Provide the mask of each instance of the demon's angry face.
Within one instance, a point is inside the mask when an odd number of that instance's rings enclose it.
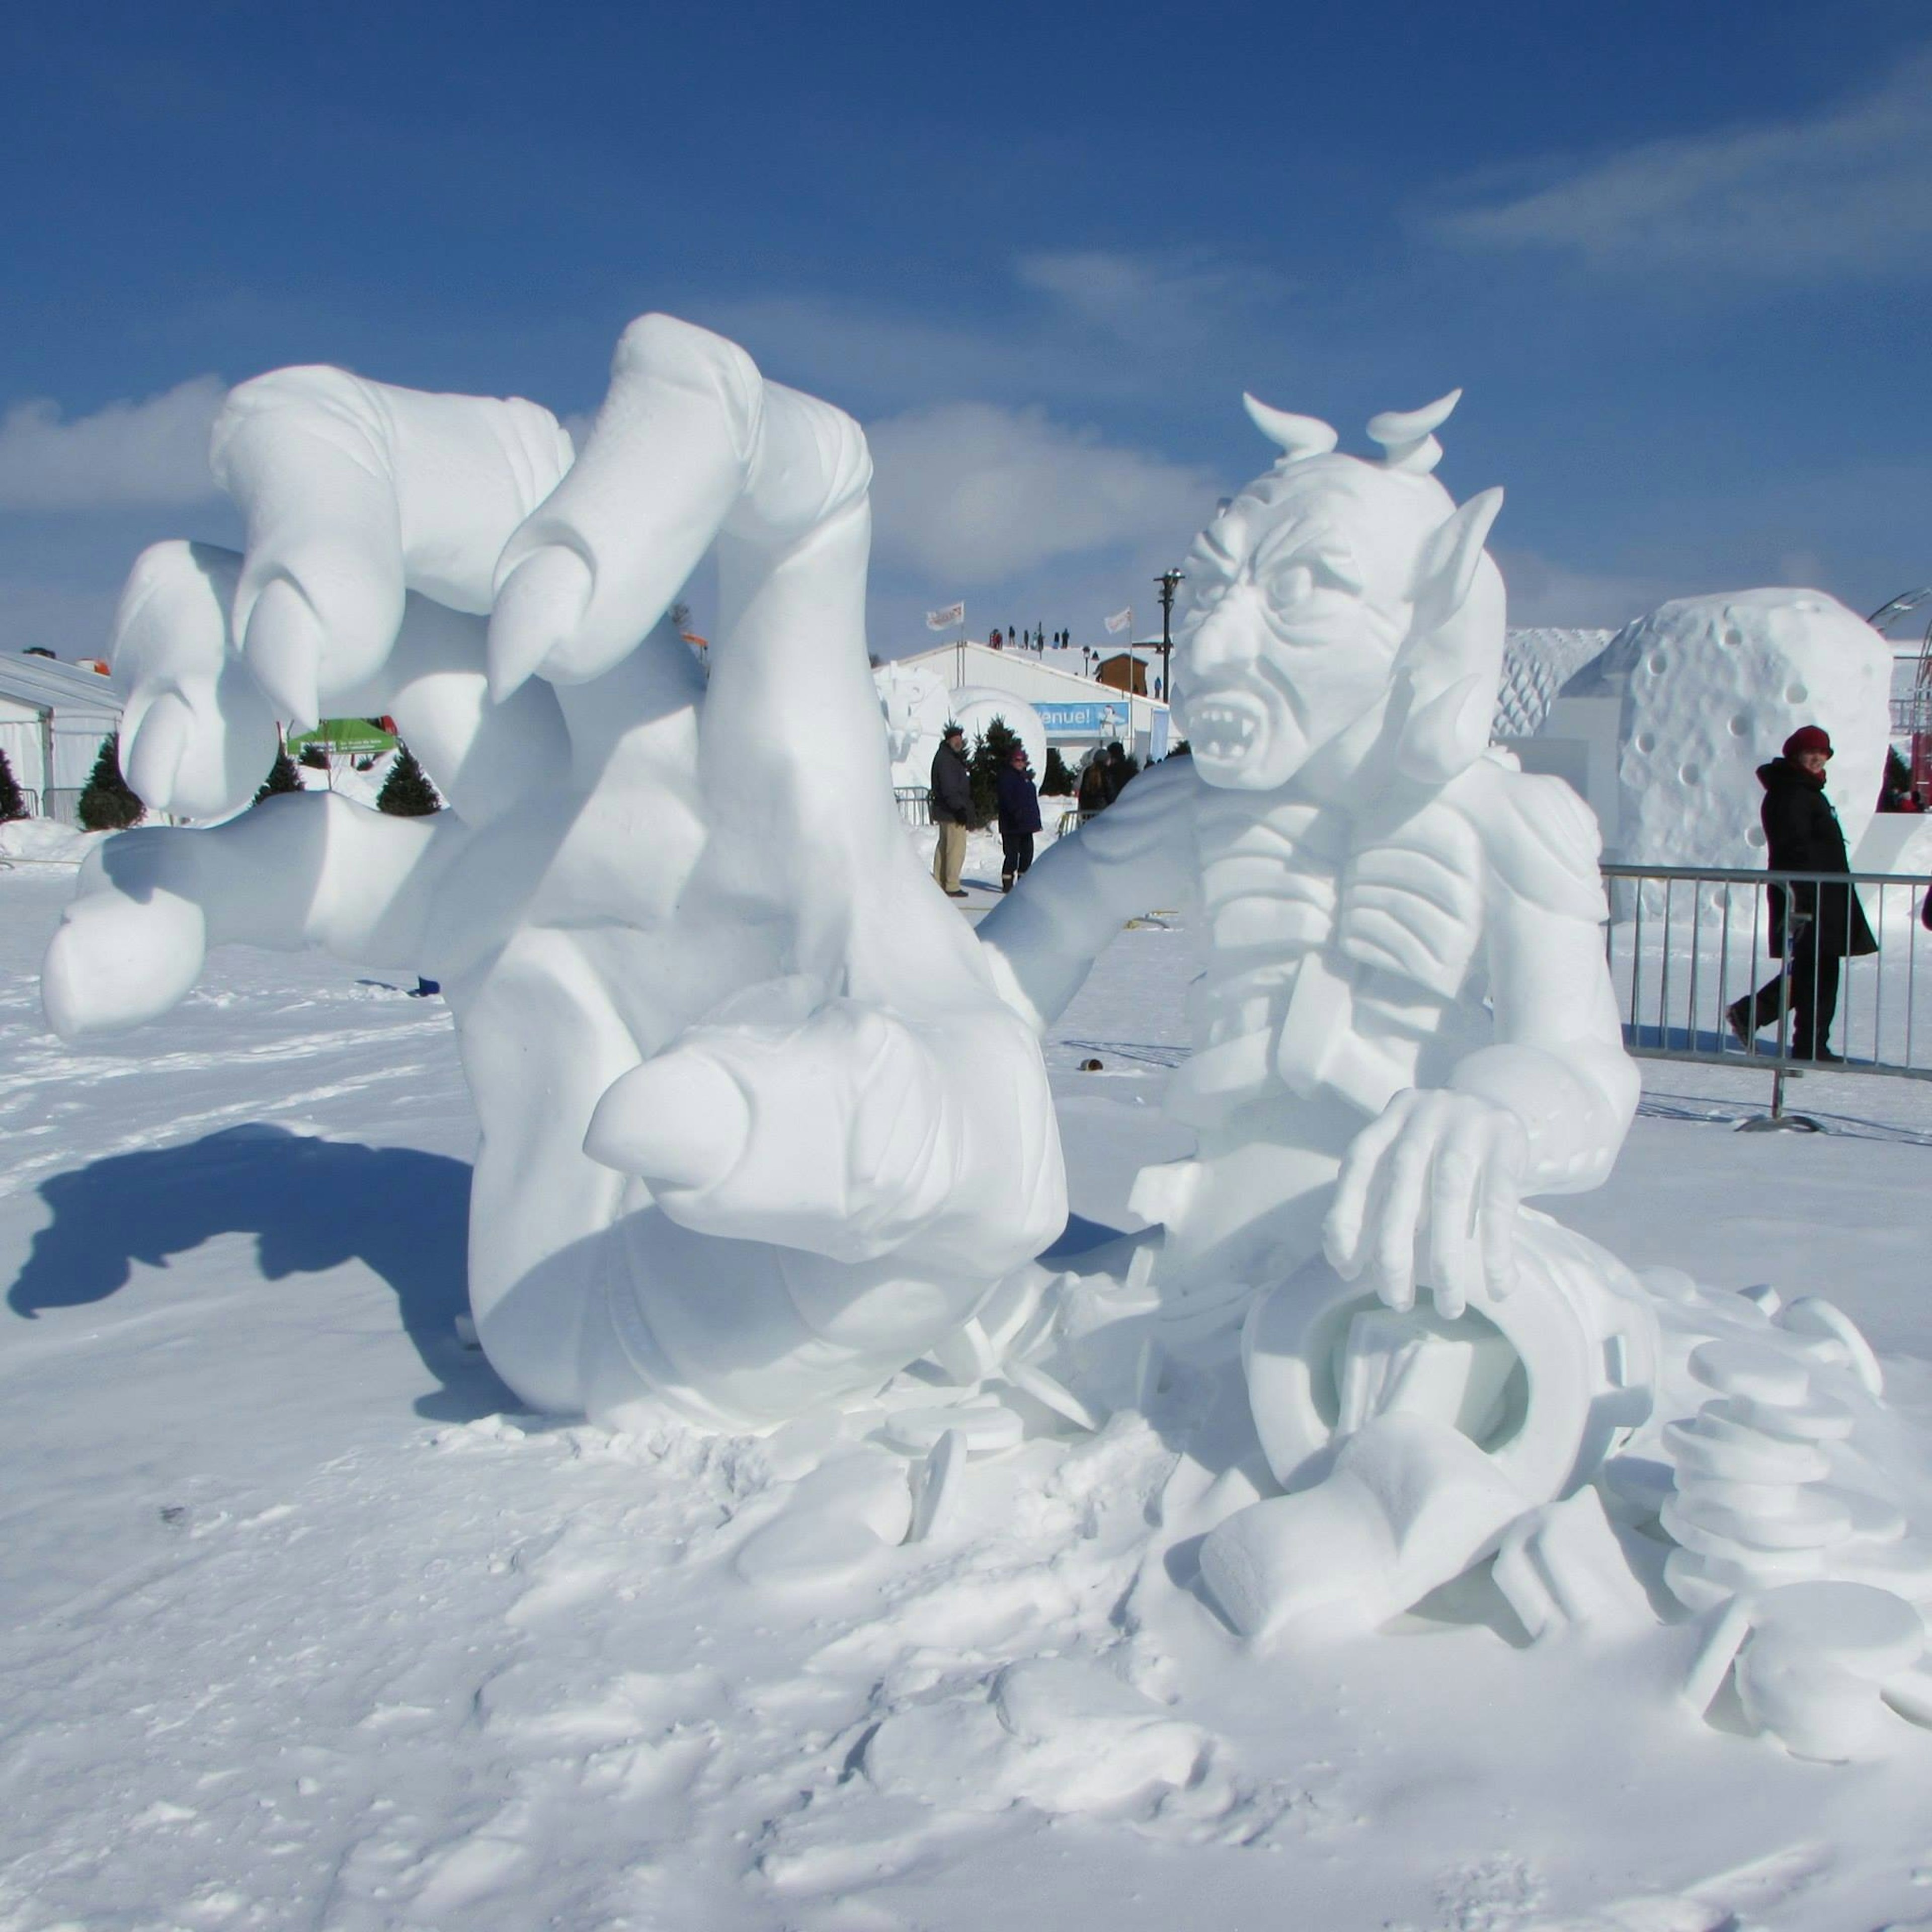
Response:
[[[1311,754],[1385,699],[1412,611],[1408,598],[1418,542],[1454,506],[1431,478],[1395,476],[1347,456],[1316,455],[1253,484],[1197,539],[1186,566],[1188,589],[1179,626],[1176,710],[1203,779],[1214,785],[1264,791],[1288,783]]]

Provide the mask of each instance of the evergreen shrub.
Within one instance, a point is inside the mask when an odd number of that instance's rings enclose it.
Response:
[[[143,803],[127,784],[118,764],[118,732],[102,741],[92,772],[79,800],[78,812],[82,826],[90,832],[124,829],[137,824],[146,814]]]
[[[399,745],[397,757],[378,794],[377,805],[379,810],[396,816],[427,816],[441,810],[442,802],[430,779],[406,745]]]

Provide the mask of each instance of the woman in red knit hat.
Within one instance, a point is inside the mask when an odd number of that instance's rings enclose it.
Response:
[[[1837,1003],[1843,958],[1874,953],[1879,949],[1852,886],[1798,880],[1768,887],[1771,955],[1790,962],[1790,1054],[1793,1058],[1832,1062],[1840,1058],[1827,1044]],[[1760,816],[1766,834],[1768,869],[1774,872],[1849,874],[1849,856],[1837,815],[1825,794],[1826,766],[1833,752],[1828,734],[1820,726],[1808,724],[1792,733],[1778,758],[1757,770],[1765,793]],[[1735,1002],[1726,1011],[1732,1030],[1748,1046],[1754,1031],[1778,1023],[1785,1004],[1782,972],[1754,994]]]

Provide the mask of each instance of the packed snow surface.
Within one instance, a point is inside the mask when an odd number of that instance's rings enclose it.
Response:
[[[0,863],[14,866],[47,864],[78,865],[98,837],[47,818],[31,818],[0,824]]]
[[[463,1240],[474,1126],[446,1010],[322,959],[225,950],[173,1014],[104,1048],[68,1049],[44,1031],[34,977],[72,875],[37,866],[0,874],[0,1260],[6,1466],[0,1925],[21,1932],[65,1927],[795,1928],[803,1932],[1180,1927],[1820,1932],[1924,1922],[1932,1910],[1931,1738],[1900,1724],[1880,1762],[1827,1768],[1700,1719],[1673,1693],[1701,1627],[1654,1626],[1618,1642],[1531,1649],[1482,1578],[1372,1639],[1264,1658],[1248,1654],[1200,1598],[1185,1524],[1253,1490],[1245,1403],[1232,1371],[1180,1372],[1094,1436],[1050,1432],[950,1477],[924,1541],[856,1554],[844,1576],[789,1583],[765,1538],[825,1448],[807,1426],[765,1439],[613,1436],[522,1413],[464,1338]],[[1727,1289],[1766,1281],[1840,1301],[1876,1346],[1900,1418],[1932,1420],[1932,1323],[1922,1292],[1932,1113],[1916,1085],[1813,1076],[1802,1097],[1831,1135],[1734,1136],[1726,1125],[1763,1104],[1764,1076],[1663,1067],[1610,1183],[1556,1204],[1563,1219],[1642,1268],[1666,1263]],[[1122,934],[1048,1043],[1075,1214],[1070,1246],[1122,1225],[1136,1169],[1184,1150],[1156,1102],[1184,1039],[1188,937],[1160,914]],[[967,873],[982,905],[992,854],[975,848]]]

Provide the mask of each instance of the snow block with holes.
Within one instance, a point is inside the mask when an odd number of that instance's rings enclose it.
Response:
[[[1756,767],[1778,754],[1786,738],[1802,724],[1822,724],[1834,746],[1827,788],[1844,826],[1848,850],[1856,850],[1876,806],[1889,733],[1890,650],[1876,632],[1822,591],[1769,588],[1676,600],[1624,627],[1592,671],[1594,680],[1623,683],[1618,820],[1605,856],[1643,866],[1751,868],[1765,862]]]

